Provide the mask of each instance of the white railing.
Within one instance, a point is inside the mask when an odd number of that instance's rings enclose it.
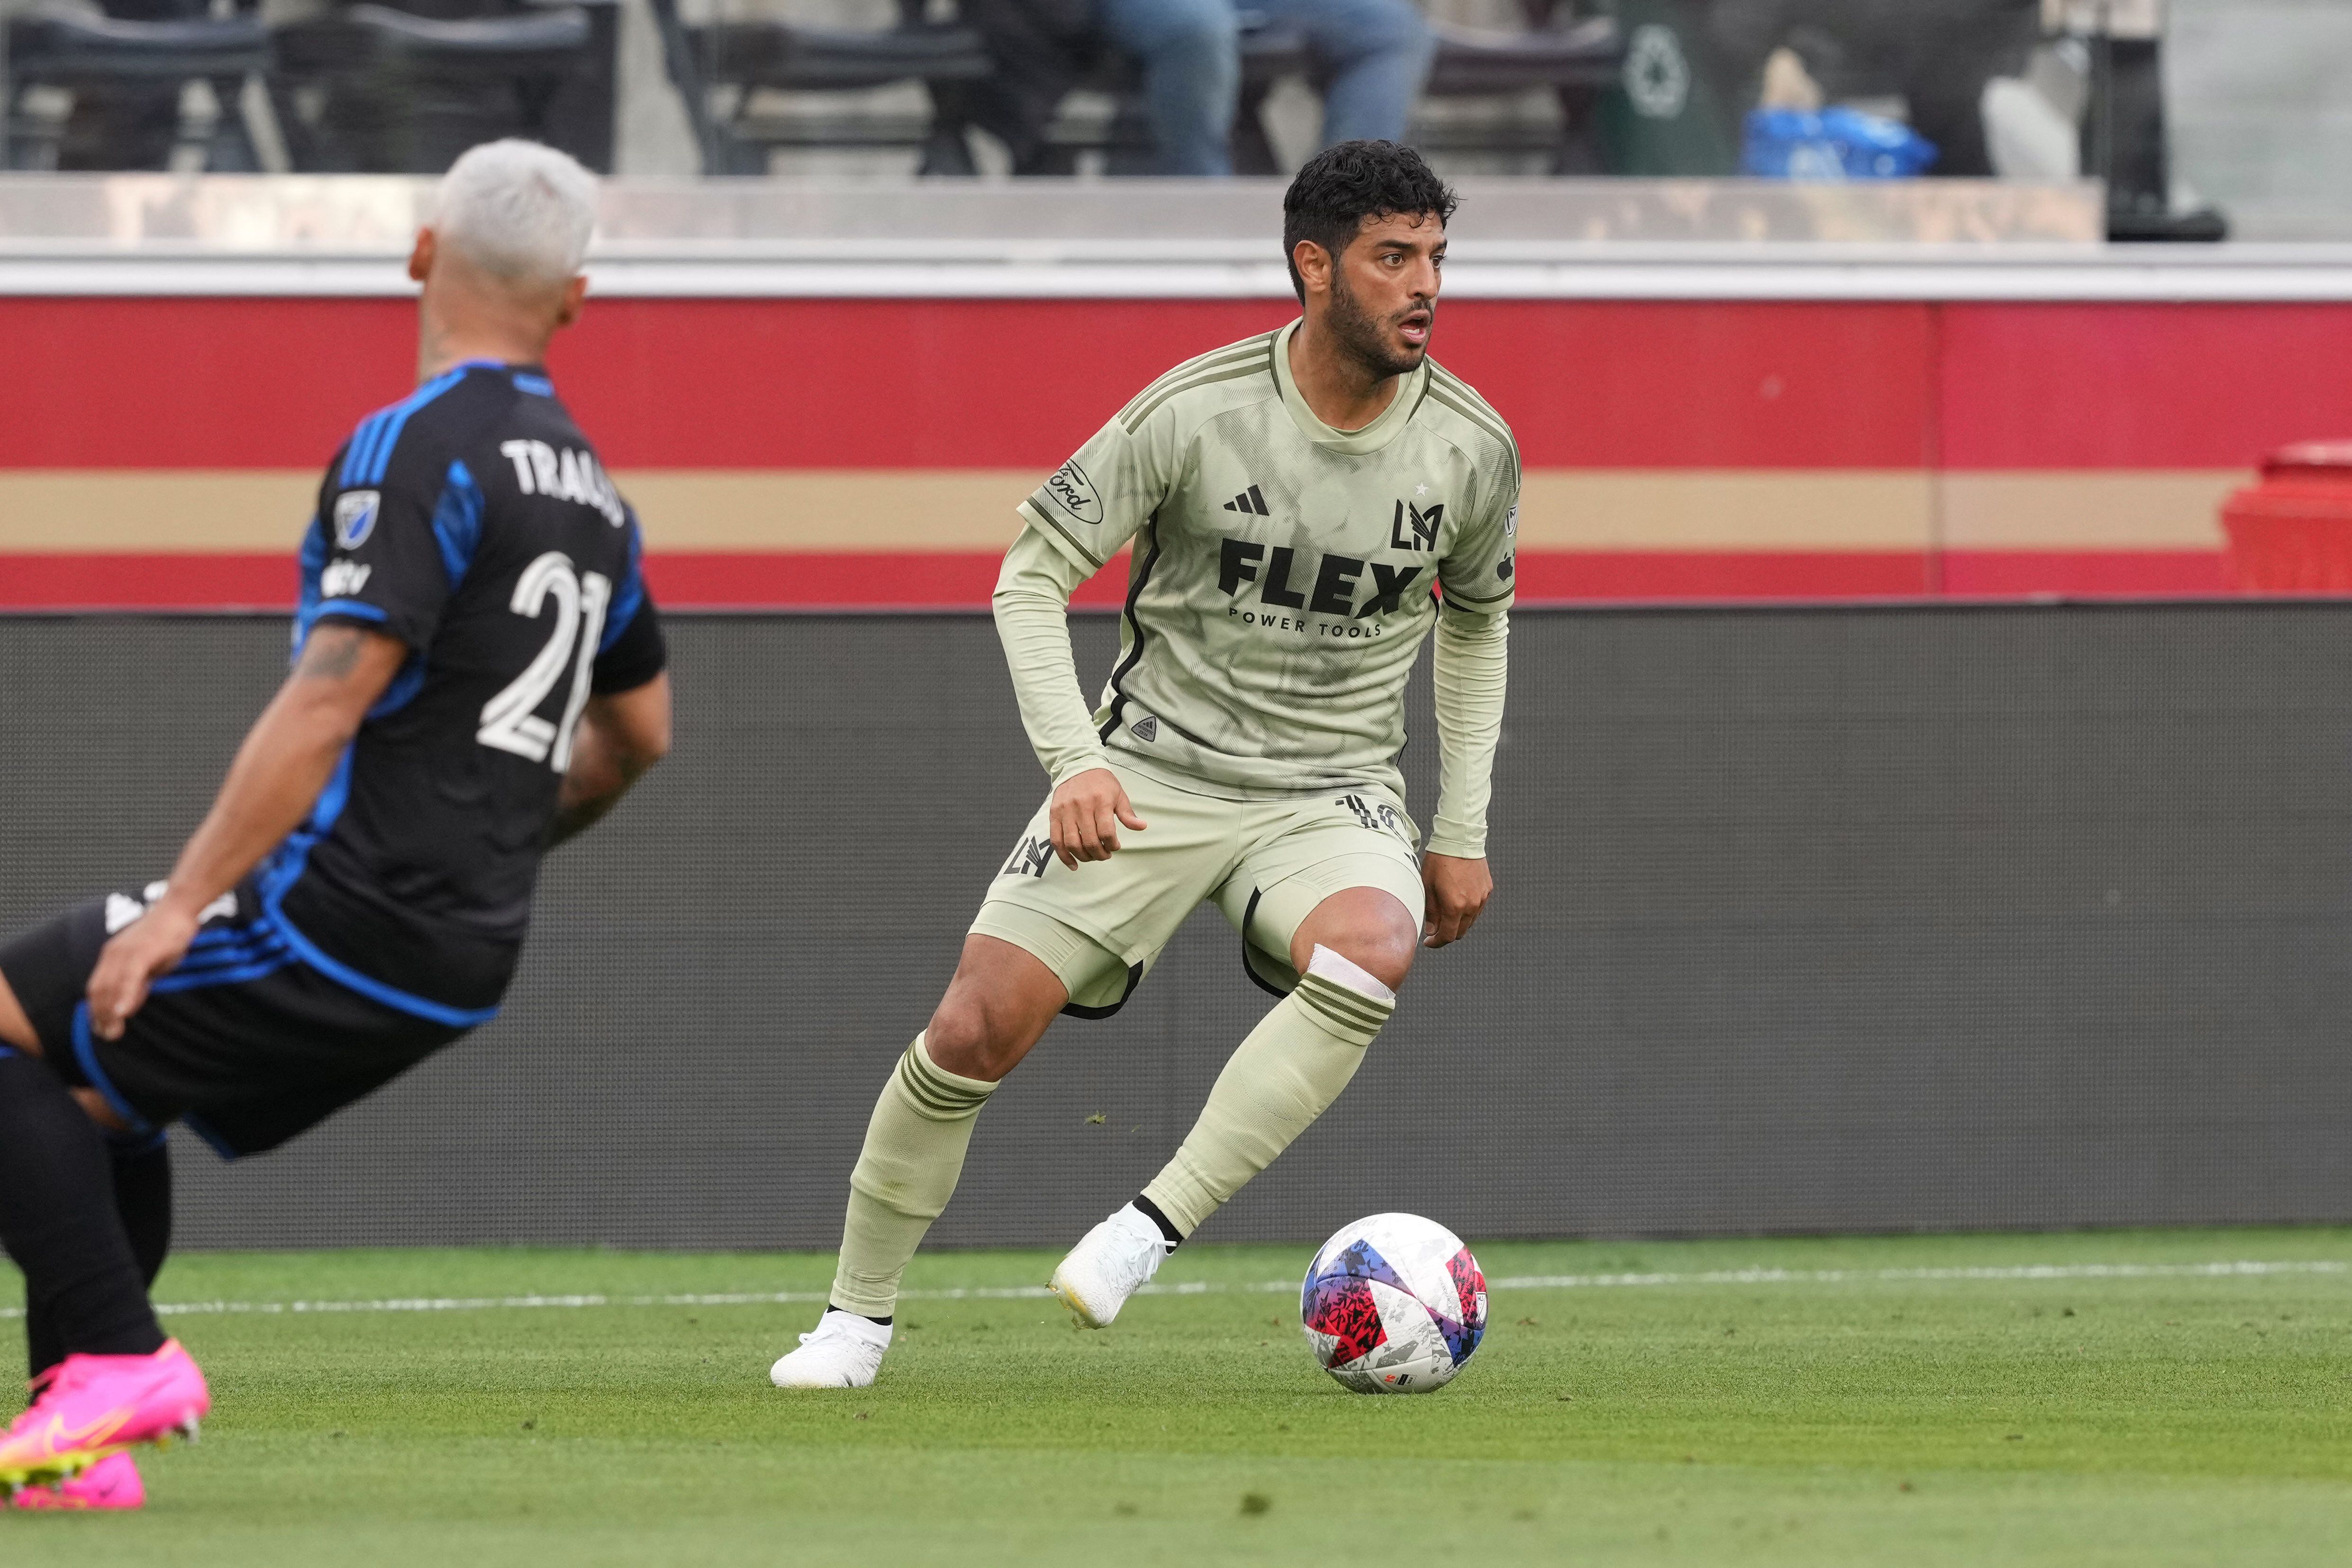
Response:
[[[2352,301],[2352,245],[2107,246],[2097,239],[2102,197],[2096,185],[2033,187],[1965,181],[1812,186],[1754,181],[1465,181],[1447,287],[1454,298],[1559,299]],[[1279,249],[1279,182],[614,182],[608,183],[591,271],[594,290],[608,297],[1280,298],[1290,292]],[[366,176],[0,176],[0,295],[396,297],[410,290],[401,262],[429,203],[430,181]]]

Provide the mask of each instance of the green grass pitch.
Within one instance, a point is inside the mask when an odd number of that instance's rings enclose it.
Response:
[[[787,1396],[766,1385],[765,1368],[814,1317],[804,1303],[644,1299],[821,1291],[830,1260],[807,1255],[674,1256],[547,1249],[191,1255],[168,1266],[158,1299],[213,1307],[167,1318],[211,1373],[217,1404],[204,1441],[144,1459],[152,1501],[140,1517],[0,1517],[0,1563],[218,1564],[959,1564],[1466,1562],[1486,1563],[2334,1564],[2352,1559],[2352,1230],[2298,1229],[1666,1243],[1494,1243],[1477,1249],[1490,1280],[1577,1275],[1580,1284],[1496,1284],[1487,1343],[1452,1387],[1420,1398],[1349,1396],[1312,1365],[1295,1321],[1305,1247],[1187,1248],[1162,1272],[1172,1291],[1136,1300],[1110,1332],[1081,1333],[1036,1296],[948,1292],[1032,1287],[1051,1267],[1045,1253],[927,1253],[914,1268],[899,1341],[876,1389]],[[604,1297],[602,1302],[414,1308],[413,1298]],[[2279,1266],[2260,1272],[2190,1272],[2240,1260]],[[0,1324],[0,1355],[19,1355],[15,1320]]]

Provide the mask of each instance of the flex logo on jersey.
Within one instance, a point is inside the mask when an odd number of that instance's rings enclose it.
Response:
[[[1075,520],[1087,524],[1101,524],[1105,515],[1103,503],[1092,482],[1076,460],[1072,459],[1048,477],[1041,490]]]
[[[348,491],[337,497],[333,511],[334,538],[338,548],[348,550],[359,548],[372,533],[381,509],[381,494],[377,489]]]
[[[1444,503],[1433,503],[1425,510],[1401,498],[1396,504],[1391,528],[1391,547],[1402,550],[1423,551],[1434,549],[1443,520]]]
[[[518,439],[502,442],[498,450],[511,462],[520,489],[526,496],[536,494],[590,506],[599,510],[614,528],[625,526],[626,512],[615,490],[592,454],[574,448],[555,449],[544,442]]]
[[[1291,547],[1271,547],[1249,539],[1224,538],[1220,540],[1219,590],[1236,598],[1244,582],[1256,584],[1258,600],[1266,605],[1360,621],[1401,610],[1404,594],[1418,581],[1423,569],[1418,565],[1391,566],[1329,553],[1310,567],[1299,561],[1300,551]],[[1360,607],[1355,601],[1365,573],[1370,573],[1370,593]]]

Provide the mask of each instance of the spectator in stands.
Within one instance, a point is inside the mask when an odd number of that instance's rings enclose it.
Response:
[[[1232,173],[1230,141],[1239,92],[1242,19],[1234,0],[959,0],[961,18],[982,35],[997,68],[989,80],[934,86],[942,122],[951,128],[944,158],[937,146],[926,155],[926,173],[969,172],[958,127],[973,124],[1004,141],[1016,174],[1066,172],[1066,156],[1048,143],[1047,130],[1066,92],[1087,79],[1106,44],[1139,63],[1158,152],[1155,172],[1218,177]],[[1327,85],[1322,146],[1356,139],[1402,141],[1412,107],[1426,78],[1436,47],[1429,26],[1411,0],[1245,0],[1250,12],[1304,34]]]
[[[1231,173],[1230,137],[1239,89],[1241,20],[1234,0],[1100,0],[1100,26],[1115,47],[1140,60],[1159,147],[1160,173],[1218,177]],[[1429,26],[1411,0],[1249,0],[1249,10],[1304,32],[1326,82],[1321,146],[1352,139],[1402,141],[1409,113],[1427,77],[1436,47]]]
[[[1791,52],[1828,101],[1898,98],[1910,125],[1939,148],[1935,174],[1984,177],[1992,173],[1980,105],[1988,81],[2021,75],[2042,32],[2042,0],[1715,0],[1712,18],[1715,36],[1750,81],[1759,76],[1769,57],[1782,47]]]

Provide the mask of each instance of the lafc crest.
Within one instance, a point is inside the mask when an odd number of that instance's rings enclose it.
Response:
[[[1425,510],[1400,498],[1392,520],[1391,547],[1403,550],[1433,550],[1443,520],[1444,503],[1434,503]]]

